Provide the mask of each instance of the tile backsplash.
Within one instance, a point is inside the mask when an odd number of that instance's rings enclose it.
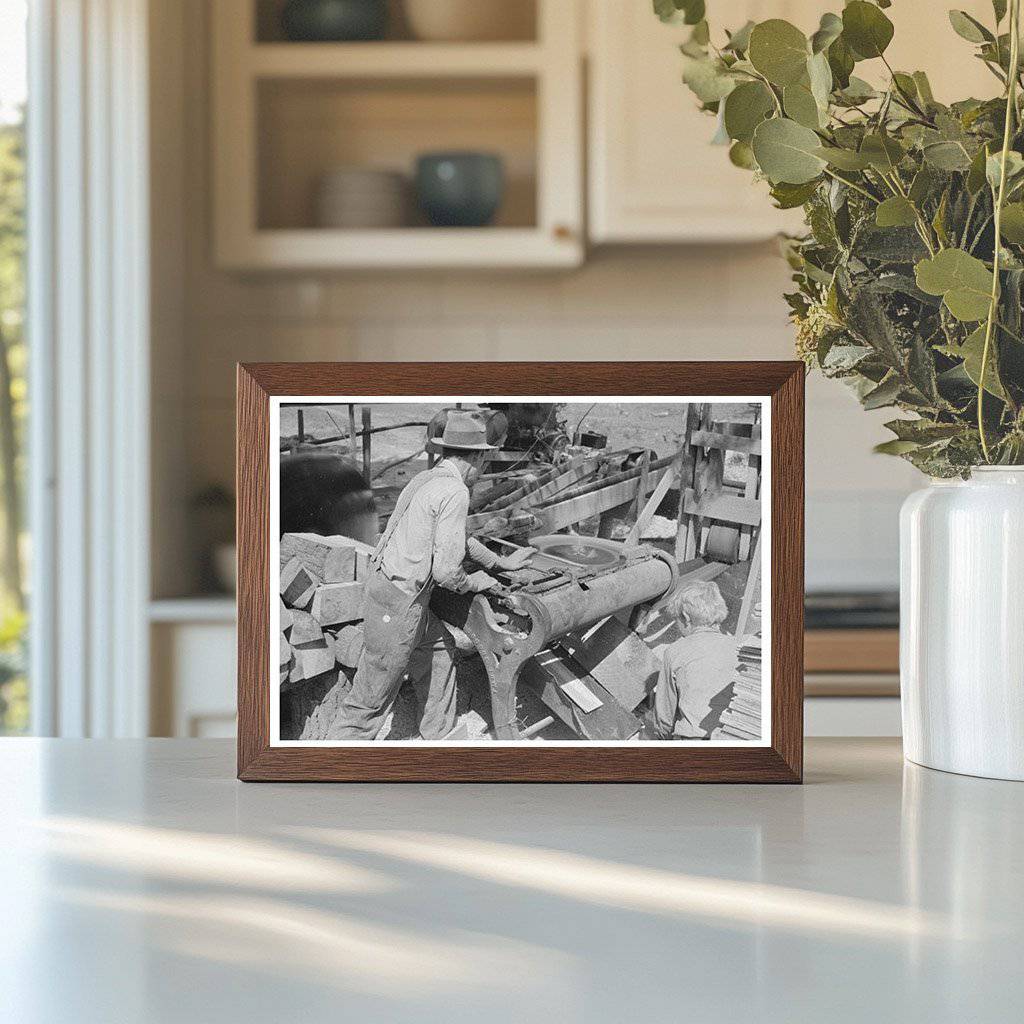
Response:
[[[581,270],[549,274],[495,273],[380,273],[302,278],[230,276],[208,268],[190,273],[185,360],[191,368],[185,394],[189,477],[192,490],[214,481],[229,485],[233,474],[234,363],[239,360],[574,359],[792,358],[792,333],[780,295],[786,285],[786,268],[769,245],[754,248],[650,249],[598,254]],[[897,583],[897,510],[914,481],[914,472],[899,462],[871,454],[871,446],[883,437],[884,414],[866,415],[839,383],[808,379],[807,486],[808,586],[819,589],[892,587]]]

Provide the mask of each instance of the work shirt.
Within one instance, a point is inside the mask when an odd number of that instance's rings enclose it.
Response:
[[[455,463],[446,458],[428,472],[430,478],[417,490],[382,553],[382,570],[399,588],[410,594],[419,593],[428,581],[460,593],[473,590],[462,564],[466,555],[486,569],[494,568],[499,558],[475,538],[467,538],[466,530],[470,493]]]
[[[706,739],[718,723],[721,711],[717,698],[732,684],[738,661],[738,644],[735,638],[721,632],[718,627],[708,627],[681,638],[666,649],[661,673],[655,690],[654,721],[658,737],[664,739]]]

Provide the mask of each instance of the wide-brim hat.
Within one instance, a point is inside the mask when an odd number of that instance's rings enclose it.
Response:
[[[435,444],[446,449],[470,451],[480,451],[497,450],[498,446],[487,442],[487,423],[479,416],[471,412],[460,410],[454,410],[448,414],[443,433],[440,438],[435,438]]]

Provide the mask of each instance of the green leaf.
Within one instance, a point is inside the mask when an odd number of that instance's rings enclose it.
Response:
[[[993,0],[993,8],[997,27],[1005,17],[1007,12],[1007,4],[1006,0]]]
[[[818,147],[815,154],[826,161],[830,165],[846,171],[854,171],[866,169],[872,165],[868,157],[857,152],[836,147]]]
[[[941,246],[946,247],[950,246],[950,241],[946,227],[946,219],[948,214],[950,193],[948,189],[944,189],[941,198],[931,222],[932,226],[935,231]]]
[[[998,189],[1001,172],[1002,150],[997,150],[989,155],[986,161],[986,177],[993,191]],[[1013,150],[1009,150],[1006,155],[1006,180],[1009,184],[1024,171],[1024,157],[1019,153]]]
[[[754,133],[752,145],[757,162],[765,176],[773,183],[801,184],[817,179],[826,163],[818,156],[819,140],[815,132],[786,118],[772,118],[759,124]]]
[[[935,187],[937,176],[931,168],[925,165],[915,174],[908,192],[908,197],[919,209]]]
[[[963,360],[963,369],[975,386],[980,386],[982,359],[984,352],[985,324],[982,324],[974,330],[956,351]],[[986,368],[984,390],[996,397],[1005,401],[1006,394],[998,378],[994,362],[994,343],[990,343],[990,348]]]
[[[826,55],[821,54],[811,56],[807,62],[807,73],[810,90],[821,112],[820,123],[825,124],[827,120],[828,104],[833,85],[833,79]]]
[[[994,35],[978,21],[962,10],[950,10],[948,14],[950,23],[958,35],[970,42],[978,44],[994,40]]]
[[[698,58],[683,56],[683,81],[702,103],[708,104],[720,101],[730,94],[736,85],[736,80],[728,74],[721,62],[712,58]]]
[[[893,374],[876,387],[866,393],[861,399],[861,404],[865,410],[872,410],[892,405],[896,402],[902,388],[901,382],[898,376]]]
[[[854,56],[841,35],[828,48],[827,52],[829,64],[836,87],[843,90],[849,85],[855,65]]]
[[[804,205],[815,193],[818,187],[818,181],[814,180],[808,183],[796,184],[781,182],[772,186],[771,195],[778,209],[793,209]]]
[[[864,137],[861,144],[860,152],[869,162],[871,166],[883,173],[891,173],[903,158],[905,154],[903,147],[895,138],[877,133],[872,133]]]
[[[985,145],[975,155],[971,161],[966,180],[966,186],[968,191],[972,196],[977,194],[984,186],[986,182],[986,163],[988,156],[988,144]]]
[[[681,21],[688,25],[696,25],[705,18],[705,0],[653,0],[653,6],[654,12],[661,21],[668,23],[677,23]]]
[[[934,103],[934,98],[930,84],[926,73],[922,71],[915,71],[912,76],[916,86],[918,96],[927,104]]]
[[[875,222],[877,226],[882,228],[914,225],[917,218],[915,209],[910,200],[902,196],[893,196],[880,203],[875,209]]]
[[[667,23],[677,20],[678,14],[675,4],[672,0],[653,0],[653,10],[660,20]]]
[[[841,34],[843,27],[842,19],[834,13],[826,13],[821,16],[819,28],[811,37],[811,45],[812,53],[819,54],[828,48]]]
[[[748,58],[757,70],[772,84],[784,87],[798,81],[805,73],[810,44],[802,32],[789,22],[781,19],[770,19],[755,26],[752,31],[748,51]]]
[[[954,317],[967,323],[987,317],[991,298],[992,275],[982,262],[962,249],[943,249],[933,258],[921,260],[915,267],[916,284],[926,293],[942,297],[947,307]]]
[[[690,25],[695,25],[704,20],[706,13],[706,9],[705,0],[675,0],[676,6],[681,8],[684,13],[684,23]]]
[[[893,38],[894,30],[893,24],[883,12],[876,6],[863,0],[853,0],[843,10],[843,37],[855,55],[864,60],[881,56]]]
[[[894,439],[876,445],[872,448],[874,453],[900,456],[915,450],[920,447],[920,443],[915,441]]]
[[[705,47],[710,43],[710,29],[706,20],[702,20],[694,26],[690,36],[690,42],[695,45]]]
[[[738,53],[746,53],[749,47],[751,32],[755,25],[754,21],[747,21],[742,27],[731,34],[728,42],[723,48]]]
[[[951,141],[939,141],[924,145],[922,152],[925,160],[930,164],[938,169],[950,171],[960,171],[967,170],[971,164],[971,159],[964,148],[960,143]]]
[[[740,142],[749,143],[758,124],[771,114],[775,106],[775,100],[769,88],[763,82],[742,82],[726,98],[724,106],[724,123],[730,137]]]
[[[1001,235],[1006,241],[1016,244],[1024,244],[1024,202],[1015,202],[1004,205],[1001,216]]]
[[[799,83],[786,86],[783,91],[783,107],[786,115],[797,123],[811,129],[821,128],[820,109],[809,88]]]
[[[752,148],[747,142],[737,141],[731,145],[729,152],[729,158],[731,163],[736,166],[748,170],[758,170],[757,165]]]
[[[877,89],[875,89],[861,78],[851,74],[849,84],[839,93],[844,102],[854,106],[859,103],[865,103],[879,94]]]
[[[912,76],[901,72],[893,72],[892,79],[899,92],[914,100],[919,99],[918,94],[917,85]]]
[[[957,423],[942,423],[922,418],[916,419],[898,419],[886,423],[885,427],[894,433],[899,440],[912,441],[919,443],[929,443],[953,437],[959,434],[963,428]]]

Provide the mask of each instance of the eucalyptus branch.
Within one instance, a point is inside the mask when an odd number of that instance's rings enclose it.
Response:
[[[864,196],[877,205],[880,200],[878,197],[872,194],[856,183],[837,175],[826,167],[823,169],[823,173],[834,180],[853,189]]]
[[[896,79],[896,73],[891,66],[884,54],[880,54],[881,59],[889,72],[890,76],[890,90],[895,89],[905,104],[915,113],[920,117],[925,119],[927,124],[931,125],[927,120],[927,112],[922,109],[914,98],[909,95],[900,85]]]
[[[977,416],[982,452],[986,462],[992,462],[984,421],[984,405],[985,383],[993,332],[998,312],[1002,209],[1005,200],[1008,156],[1011,147],[1012,127],[1016,112],[1016,92],[1018,81],[1019,53],[1019,26],[1020,0],[1010,0],[1009,19],[1010,51],[1006,103],[998,188],[995,198],[994,215],[994,246],[991,294],[978,380]]]

